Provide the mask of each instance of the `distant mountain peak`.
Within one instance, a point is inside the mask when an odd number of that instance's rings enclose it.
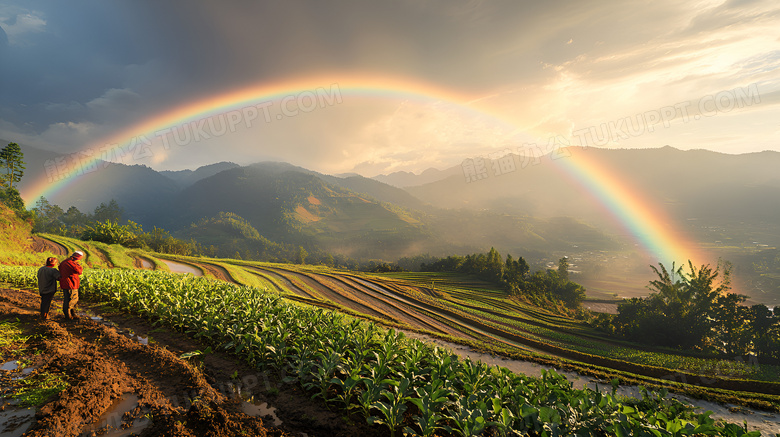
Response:
[[[388,174],[381,174],[373,177],[372,179],[400,188],[424,185],[442,180],[461,172],[460,166],[454,166],[444,170],[440,170],[435,168],[429,168],[418,174],[406,171],[399,171]]]
[[[176,171],[161,171],[160,174],[172,180],[181,188],[185,188],[201,180],[214,175],[223,171],[239,167],[241,167],[235,163],[225,161],[202,166],[193,171],[188,169]]]

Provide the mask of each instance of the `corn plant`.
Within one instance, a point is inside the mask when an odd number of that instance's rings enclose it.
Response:
[[[457,401],[452,411],[448,417],[454,425],[444,428],[451,432],[454,432],[464,437],[468,437],[480,435],[487,427],[493,424],[486,419],[489,415],[486,403],[474,395],[470,395],[465,399],[461,399]]]
[[[314,364],[309,381],[304,384],[304,388],[308,390],[320,390],[316,393],[311,398],[321,397],[324,400],[328,401],[327,392],[330,387],[332,378],[341,365],[341,355],[338,351],[326,355],[321,353],[316,354],[317,362]]]
[[[617,435],[680,436],[684,435],[757,436],[741,425],[717,423],[706,414],[694,414],[690,406],[666,398],[666,392],[655,393],[642,389],[642,400],[628,400],[590,390],[575,390],[567,379],[553,371],[544,371],[541,378],[528,377],[468,360],[462,361],[450,351],[405,338],[402,333],[392,330],[385,331],[376,325],[342,314],[292,303],[270,291],[156,271],[87,270],[83,276],[81,290],[87,298],[113,302],[158,324],[164,324],[202,339],[215,349],[229,352],[260,368],[271,368],[281,373],[284,381],[297,383],[311,394],[346,410],[359,410],[369,423],[384,424],[395,434],[401,429],[408,435],[432,436],[441,431],[467,436],[488,432],[497,435],[524,434],[539,436],[572,435]],[[37,285],[36,268],[0,266],[0,280],[28,287]],[[402,421],[410,403],[417,410],[406,424]]]
[[[368,418],[368,424],[383,424],[387,426],[394,437],[403,420],[404,414],[407,409],[408,396],[410,392],[410,383],[409,379],[403,378],[398,381],[393,381],[389,383],[395,389],[391,390],[384,390],[380,393],[388,402],[379,401],[374,403],[373,407],[378,410],[381,416],[372,416]]]
[[[434,379],[423,387],[414,388],[416,397],[412,397],[408,400],[417,407],[419,414],[412,417],[419,430],[419,434],[413,429],[409,427],[404,428],[405,434],[412,435],[420,435],[424,437],[428,437],[433,436],[436,431],[444,428],[442,411],[453,403],[450,398],[452,394],[451,387],[448,383],[445,388],[445,380],[439,379]]]
[[[354,395],[358,390],[362,379],[358,373],[352,373],[346,377],[343,381],[338,378],[332,378],[329,383],[339,388],[340,391],[335,398],[342,403],[342,407],[346,410],[350,409],[352,405],[352,399]]]
[[[377,401],[378,402],[381,398],[384,387],[392,383],[393,381],[386,379],[379,380],[368,377],[360,380],[364,388],[358,394],[358,407],[361,411],[363,415],[367,420],[371,415],[371,411]]]

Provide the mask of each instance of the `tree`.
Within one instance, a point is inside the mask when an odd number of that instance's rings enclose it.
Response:
[[[78,210],[75,206],[71,206],[61,217],[61,221],[71,230],[86,225],[88,220],[86,215]]]
[[[730,293],[726,295],[718,297],[715,308],[713,321],[716,328],[715,342],[716,348],[723,348],[725,353],[731,356],[745,355],[748,351],[751,340],[749,330],[750,312],[749,308],[741,305],[747,298],[747,296]]]
[[[564,256],[559,260],[558,265],[558,274],[561,279],[568,282],[569,278],[568,272],[569,266],[568,257]]]
[[[107,221],[118,222],[120,221],[124,212],[123,210],[113,198],[108,205],[101,203],[94,211],[93,220],[97,222],[103,222]]]
[[[502,279],[503,275],[503,271],[504,265],[502,261],[501,257],[499,253],[495,248],[492,247],[487,255],[486,264],[486,270],[484,274],[486,279],[498,283]]]
[[[323,261],[324,265],[328,266],[329,267],[333,267],[335,262],[333,257],[330,253],[326,253],[326,254]]]
[[[308,256],[308,252],[301,246],[299,246],[299,249],[297,254],[296,261],[299,264],[305,264],[306,257]]]
[[[171,236],[168,231],[160,228],[154,227],[152,231],[147,233],[139,232],[142,244],[147,246],[150,249],[156,252],[166,253],[180,255],[190,255],[197,250],[197,244],[193,239],[189,242]],[[127,223],[134,223],[129,221]]]
[[[659,345],[693,349],[703,349],[736,355],[746,353],[749,348],[749,338],[747,334],[750,312],[740,304],[745,301],[746,296],[730,293],[730,263],[720,263],[714,268],[709,265],[703,265],[698,269],[689,261],[689,272],[684,272],[682,267],[675,268],[674,263],[669,271],[661,263],[658,268],[651,266],[659,279],[651,281],[648,288],[656,292],[645,298],[628,300],[618,305],[618,314],[614,320],[615,331],[633,340]]]
[[[135,248],[141,247],[141,240],[140,238],[143,233],[141,226],[129,220],[126,225],[120,225],[116,222],[106,221],[104,222],[97,222],[86,227],[80,238],[83,240],[89,240],[102,242],[108,244],[119,244],[126,247]]]
[[[23,154],[18,144],[14,142],[10,143],[0,151],[0,165],[3,169],[3,173],[0,177],[0,186],[6,188],[13,188],[13,184],[20,181],[24,173],[25,166],[23,160]]]
[[[530,271],[530,267],[521,255],[516,261],[509,253],[505,262],[504,275],[504,280],[510,287],[515,286],[517,289],[526,279],[527,275]]]
[[[35,215],[35,222],[33,232],[61,233],[63,232],[61,218],[65,214],[61,207],[55,204],[51,204],[45,197],[41,196],[32,210]]]
[[[24,201],[21,197],[19,191],[15,188],[0,189],[0,203],[4,204],[16,213],[18,217],[23,218],[21,219],[32,221],[33,213],[26,210]]]
[[[748,336],[752,339],[754,352],[761,358],[772,358],[776,360],[780,360],[780,317],[777,316],[780,311],[776,306],[774,313],[765,304],[756,304],[749,308],[750,315],[749,319]]]

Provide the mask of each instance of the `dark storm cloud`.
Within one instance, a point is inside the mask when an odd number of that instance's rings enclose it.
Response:
[[[683,2],[509,1],[399,0],[393,2],[289,0],[281,1],[168,1],[164,2],[19,0],[0,6],[0,134],[70,151],[128,128],[139,121],[183,104],[251,84],[324,74],[391,77],[430,84],[484,105],[524,130],[540,136],[565,135],[572,129],[697,97],[705,93],[761,82],[761,92],[776,92],[777,36],[769,43],[780,10],[769,2],[734,1],[691,5]],[[313,114],[295,129],[266,125],[260,134],[274,138],[261,152],[251,146],[255,133],[218,140],[223,151],[248,155],[295,150],[290,144],[306,144],[296,156],[279,155],[279,160],[313,156],[310,150],[318,150],[336,166],[349,159],[382,162],[386,153],[389,161],[414,161],[401,157],[412,144],[433,144],[444,151],[451,144],[471,144],[473,135],[497,144],[489,130],[476,131],[439,107],[413,107],[431,114],[426,124],[405,114],[394,115],[399,103],[378,99],[369,110],[352,101],[335,111]],[[330,127],[338,119],[340,128],[329,135],[308,134],[300,127]],[[210,162],[206,149],[202,151],[203,164]],[[159,162],[177,159],[175,151]],[[432,143],[430,132],[443,134]],[[455,161],[463,151],[449,153]]]
[[[354,71],[416,77],[447,87],[479,91],[542,73],[542,63],[560,61],[557,51],[544,48],[546,40],[561,46],[568,36],[559,32],[569,24],[548,20],[568,6],[533,2],[501,2],[493,3],[437,1],[423,2],[324,2],[302,1],[268,2],[62,2],[20,2],[5,14],[8,23],[14,23],[19,16],[34,16],[46,24],[43,32],[19,35],[19,45],[9,47],[0,70],[4,91],[0,99],[5,121],[40,133],[54,123],[107,122],[106,113],[93,110],[89,103],[120,90],[143,97],[143,108],[123,107],[125,114],[115,122],[128,125],[142,116],[182,102],[249,83],[332,71]],[[541,61],[533,64],[521,61],[530,53]]]
[[[560,46],[570,37],[551,33],[549,22],[539,15],[543,7],[535,3],[506,2],[485,4],[480,8],[469,2],[328,2],[288,1],[284,2],[193,2],[186,6],[155,3],[144,11],[151,33],[157,37],[156,50],[170,62],[197,80],[216,85],[223,81],[241,82],[321,71],[358,70],[429,78],[448,86],[482,88],[495,86],[495,81],[517,80],[539,69],[539,65],[522,65],[517,59],[531,52],[542,54],[542,61],[559,62],[556,51],[542,49],[533,43],[536,37],[557,39]],[[545,13],[555,17],[555,7],[548,4]]]
[[[27,33],[19,35],[15,44],[11,44],[5,54],[6,60],[0,67],[0,78],[3,84],[3,92],[0,98],[0,104],[13,110],[15,117],[8,121],[32,125],[42,130],[51,123],[64,120],[79,121],[86,115],[78,111],[72,111],[74,106],[82,105],[102,95],[106,90],[123,87],[127,78],[128,66],[144,63],[147,59],[141,50],[135,45],[128,27],[129,23],[123,19],[120,8],[106,2],[92,2],[88,5],[59,2],[20,3],[20,7],[31,6],[41,8],[28,10],[25,14],[34,15],[45,23],[45,30],[35,33]],[[70,109],[64,112],[56,110],[58,104]]]

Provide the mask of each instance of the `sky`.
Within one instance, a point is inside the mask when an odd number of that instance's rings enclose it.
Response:
[[[613,2],[401,0],[390,2],[342,1],[144,1],[0,1],[0,138],[69,155],[80,151],[117,162],[146,165],[158,170],[181,170],[226,160],[245,165],[266,160],[283,161],[330,174],[355,172],[366,176],[455,166],[467,159],[514,153],[542,153],[567,145],[616,148],[674,147],[680,149],[704,149],[733,154],[780,149],[780,4],[776,1],[635,1]],[[221,100],[220,96],[250,97]]]

